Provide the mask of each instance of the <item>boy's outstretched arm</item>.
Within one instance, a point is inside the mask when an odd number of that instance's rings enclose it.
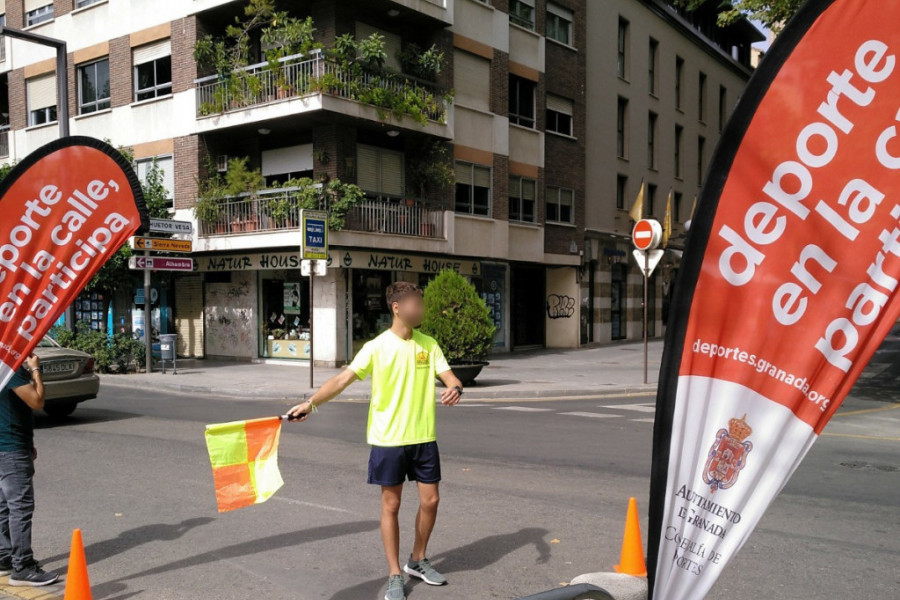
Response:
[[[307,419],[313,408],[332,400],[345,390],[352,383],[358,380],[356,373],[348,367],[341,371],[341,372],[327,380],[308,400],[292,407],[287,413],[293,422],[301,422]],[[301,418],[293,419],[298,415],[303,415]]]

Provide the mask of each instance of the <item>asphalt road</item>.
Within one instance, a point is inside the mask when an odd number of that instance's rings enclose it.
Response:
[[[72,528],[82,527],[95,600],[292,599],[364,600],[381,598],[386,574],[378,530],[378,490],[366,485],[365,404],[332,403],[306,424],[285,426],[279,458],[286,485],[269,503],[221,515],[217,514],[203,435],[203,424],[278,414],[285,408],[282,403],[162,394],[149,390],[117,396],[109,392],[79,409],[66,423],[39,420],[35,548],[48,567],[64,571]],[[637,496],[645,522],[652,422],[652,397],[563,401],[470,403],[453,408],[439,407],[438,420],[444,472],[441,512],[429,554],[451,581],[445,588],[408,584],[410,599],[509,599],[551,588],[581,573],[608,570],[617,562],[628,496]],[[737,600],[765,598],[897,597],[900,520],[897,497],[900,490],[900,405],[850,398],[748,543],[710,597]],[[402,511],[402,552],[409,552],[416,497],[410,487]]]

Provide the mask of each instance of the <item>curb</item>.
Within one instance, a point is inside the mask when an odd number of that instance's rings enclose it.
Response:
[[[575,390],[562,388],[541,390],[483,390],[468,388],[465,393],[466,400],[500,401],[509,400],[531,401],[553,399],[579,399],[621,397],[648,397],[655,396],[657,384],[628,384],[605,386],[596,390]],[[225,389],[209,386],[201,386],[162,381],[153,381],[153,388],[184,394],[200,394],[236,398],[256,398],[260,399],[289,398],[303,401],[312,394],[307,389],[301,393],[286,394],[281,391],[251,390],[239,390]],[[145,381],[128,382],[128,375],[101,376],[101,386],[115,387],[122,389],[137,389],[144,390],[149,384]],[[340,399],[344,401],[370,401],[370,392],[342,394]]]

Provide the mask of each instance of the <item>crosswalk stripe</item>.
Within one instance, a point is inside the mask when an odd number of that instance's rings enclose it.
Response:
[[[650,423],[655,423],[655,418],[643,418],[639,419],[632,419],[633,422]]]
[[[608,405],[598,406],[598,408],[621,410],[628,410],[637,412],[654,413],[656,409],[654,405],[646,404],[620,404],[618,405]]]
[[[549,408],[526,407],[518,406],[508,406],[504,407],[495,407],[494,410],[502,410],[522,412],[548,412],[554,410]]]
[[[576,416],[580,417],[599,418],[621,418],[623,415],[613,414],[598,413],[588,412],[563,412],[559,415]]]
[[[868,366],[860,376],[860,378],[865,379],[873,378],[878,376],[888,369],[894,366],[892,363],[875,363]]]

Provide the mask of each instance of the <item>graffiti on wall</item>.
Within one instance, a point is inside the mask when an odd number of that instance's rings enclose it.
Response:
[[[547,314],[550,319],[567,319],[573,317],[575,313],[576,302],[574,298],[566,295],[550,294],[547,298]]]
[[[207,285],[207,298],[205,312],[207,344],[207,353],[211,355],[249,357],[255,356],[253,299],[249,278],[229,283],[211,283]]]

